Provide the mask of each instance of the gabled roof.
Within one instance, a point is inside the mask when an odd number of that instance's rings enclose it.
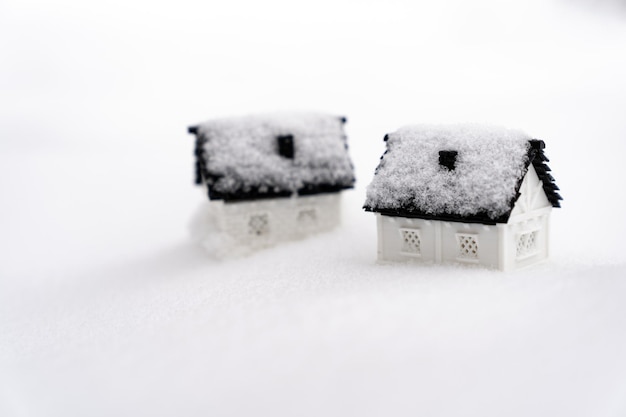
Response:
[[[346,119],[342,117],[311,113],[280,113],[234,118],[215,119],[189,128],[189,132],[196,135],[196,184],[206,183],[209,190],[209,198],[230,201],[332,192],[352,187],[355,181],[353,167],[348,154],[346,138],[343,127]]]
[[[368,188],[364,209],[392,216],[411,217],[492,224],[507,222],[519,193],[521,183],[531,163],[542,182],[547,198],[554,207],[559,207],[561,198],[547,165],[548,160],[543,151],[545,145],[543,141],[533,139],[523,132],[496,127],[465,124],[461,125],[422,125],[405,127],[384,137],[387,148]]]

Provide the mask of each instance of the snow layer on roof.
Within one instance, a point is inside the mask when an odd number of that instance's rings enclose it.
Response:
[[[468,216],[483,213],[494,219],[511,211],[511,204],[516,195],[518,182],[526,172],[530,136],[523,132],[499,127],[470,124],[454,125],[424,125],[408,126],[388,135],[386,152],[367,191],[365,207],[377,211],[383,209],[416,211],[431,215],[449,215]],[[456,168],[450,171],[439,164],[439,152],[443,150],[457,151]]]
[[[342,188],[351,187],[354,181],[353,169],[347,150],[342,118],[337,116],[313,113],[277,113],[243,117],[212,120],[198,126],[198,134],[207,139],[203,147],[208,174],[220,177],[211,185],[216,192],[223,194],[244,193],[256,189],[262,192],[277,192],[284,191],[295,192],[305,186],[328,185]],[[293,134],[295,155],[293,159],[281,156],[278,152],[277,136]]]

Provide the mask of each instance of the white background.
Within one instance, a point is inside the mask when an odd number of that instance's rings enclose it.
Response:
[[[618,1],[593,2],[560,0],[411,2],[407,1],[229,2],[106,2],[3,0],[0,7],[0,416],[218,415],[344,415],[617,416],[626,414],[626,272],[623,168],[626,148],[626,7]],[[454,266],[376,265],[374,218],[361,210],[365,188],[383,150],[382,136],[404,124],[426,122],[484,122],[522,129],[546,142],[553,172],[565,198],[562,209],[553,211],[551,263],[512,274]],[[343,227],[334,232],[226,262],[213,261],[191,242],[186,225],[206,196],[193,187],[193,140],[185,127],[208,118],[275,110],[314,110],[346,115],[351,152],[357,169],[358,188],[345,194]]]

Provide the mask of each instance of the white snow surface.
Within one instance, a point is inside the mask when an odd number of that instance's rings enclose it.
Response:
[[[316,113],[272,113],[268,114],[226,118],[208,121],[199,125],[199,133],[207,139],[204,145],[204,153],[209,173],[220,177],[211,187],[219,193],[228,194],[244,193],[257,188],[261,191],[286,191],[295,192],[306,185],[334,185],[346,187],[351,186],[354,178],[353,168],[347,151],[343,123],[340,116],[328,115]],[[291,159],[279,156],[276,138],[283,135],[293,135],[295,157]]]
[[[343,416],[620,417],[626,415],[626,218],[618,210],[626,201],[622,167],[626,148],[626,14],[581,0],[385,1],[322,0],[305,3],[282,0],[217,2],[151,2],[112,0],[104,4],[73,0],[3,0],[0,9],[0,417],[167,416]],[[550,164],[564,196],[563,208],[551,211],[551,259],[547,264],[511,273],[455,266],[377,264],[375,216],[360,209],[384,146],[383,135],[408,123],[448,124],[465,121],[519,127],[546,140]],[[277,109],[316,110],[348,116],[346,128],[358,183],[343,195],[343,225],[335,231],[224,262],[213,261],[191,240],[187,224],[207,195],[193,184],[193,141],[185,127],[211,116],[273,112]]]
[[[365,206],[375,209],[390,209],[407,208],[430,214],[452,214],[464,216],[486,212],[490,218],[495,219],[510,211],[519,181],[526,172],[528,141],[531,137],[521,131],[501,127],[471,124],[449,125],[420,125],[404,127],[387,136],[387,149],[372,181],[368,187]],[[439,151],[458,151],[454,171],[439,165]]]

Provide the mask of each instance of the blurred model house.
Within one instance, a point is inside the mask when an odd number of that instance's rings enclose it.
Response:
[[[299,238],[335,227],[340,222],[340,191],[353,187],[355,180],[353,166],[349,157],[344,125],[346,118],[321,114],[274,114],[212,120],[190,127],[188,131],[196,136],[195,155],[196,183],[203,188],[210,201],[195,232],[206,247],[218,253],[239,252]]]

